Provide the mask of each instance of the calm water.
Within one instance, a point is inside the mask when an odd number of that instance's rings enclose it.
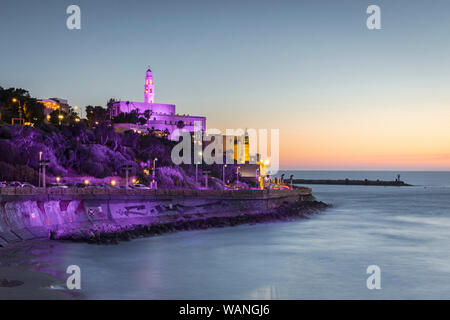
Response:
[[[82,271],[82,290],[87,299],[131,299],[135,298],[150,299],[319,299],[338,298],[349,299],[450,298],[450,172],[402,172],[402,179],[417,186],[408,188],[341,186],[312,186],[317,199],[333,204],[334,207],[308,220],[171,234],[158,237],[136,240],[116,246],[101,246],[71,243],[63,244],[56,259],[55,269],[63,270],[67,265],[78,264]],[[348,178],[393,179],[398,172],[294,172],[297,178]],[[366,267],[373,264],[380,266],[382,273],[382,290],[367,290],[366,285]]]

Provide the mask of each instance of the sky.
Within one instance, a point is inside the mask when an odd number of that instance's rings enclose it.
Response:
[[[1,0],[0,21],[0,87],[23,87],[37,98],[59,97],[68,99],[71,105],[105,105],[109,98],[143,101],[145,69],[150,65],[154,77],[156,102],[177,104],[177,113],[207,116],[207,128],[255,128],[280,130],[280,163],[282,169],[356,170],[450,170],[450,89],[450,47],[450,2],[446,0],[388,0],[245,1],[133,0],[51,0],[45,1]],[[66,26],[66,7],[76,3],[81,9],[81,30],[69,30]],[[369,30],[366,26],[368,5],[378,5],[381,9],[381,30]]]

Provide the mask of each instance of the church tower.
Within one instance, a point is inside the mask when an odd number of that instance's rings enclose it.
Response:
[[[145,87],[145,100],[143,100],[147,103],[154,103],[154,86],[152,72],[150,68],[148,68],[147,72],[146,70]]]

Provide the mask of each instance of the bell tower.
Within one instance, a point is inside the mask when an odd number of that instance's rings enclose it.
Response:
[[[150,68],[148,68],[147,72],[146,70],[145,87],[145,91],[144,98],[145,96],[144,102],[147,103],[154,103],[154,86],[152,72]]]

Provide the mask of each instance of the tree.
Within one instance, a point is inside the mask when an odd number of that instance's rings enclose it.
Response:
[[[150,119],[153,113],[154,112],[150,110],[146,110],[143,114],[147,121],[147,125],[148,123],[148,122]]]
[[[177,128],[180,129],[184,128],[185,124],[184,121],[180,120],[177,122]]]
[[[113,120],[114,123],[129,123],[136,124],[139,120],[138,114],[136,110],[133,110],[129,113],[121,113],[116,117]]]
[[[22,117],[27,121],[34,123],[38,122],[42,122],[44,116],[43,112],[44,106],[38,102],[35,98],[32,98],[27,90],[19,88],[13,88],[5,89],[0,86],[0,116],[2,121],[6,123],[11,123],[12,118],[19,118],[19,102],[22,109]]]
[[[90,105],[86,106],[86,110],[88,122],[89,126],[92,126],[98,122],[99,124],[108,120],[108,114],[107,109],[104,108],[100,106],[96,106],[94,107]]]
[[[39,123],[43,122],[45,118],[44,109],[45,109],[44,105],[38,102],[34,99],[31,99],[24,103],[23,108],[23,115],[26,121],[33,123]]]

